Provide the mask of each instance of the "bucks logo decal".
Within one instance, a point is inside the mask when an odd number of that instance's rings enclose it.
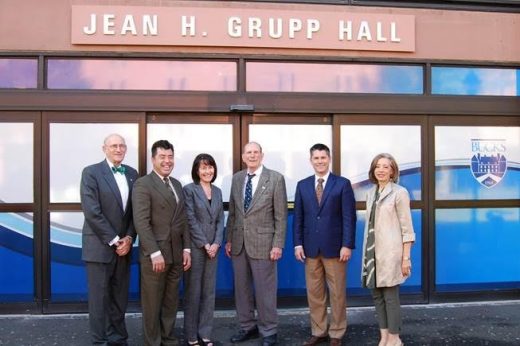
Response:
[[[479,183],[487,188],[492,188],[502,180],[506,173],[507,169],[507,160],[505,156],[506,148],[506,139],[471,139],[471,146],[473,155],[471,159],[471,171],[474,177]]]

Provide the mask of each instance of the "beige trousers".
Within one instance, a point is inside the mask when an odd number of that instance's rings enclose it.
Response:
[[[319,256],[315,258],[307,258],[305,262],[305,271],[308,303],[310,308],[311,330],[313,336],[324,336],[328,334],[331,338],[342,338],[346,331],[347,326],[346,315],[346,266],[345,262],[340,262],[338,258],[325,258]],[[327,288],[331,307],[331,316],[330,327],[327,329]]]

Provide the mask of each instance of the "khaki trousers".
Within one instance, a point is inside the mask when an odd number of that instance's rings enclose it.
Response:
[[[311,328],[312,335],[317,336],[324,336],[328,334],[331,338],[342,338],[346,331],[347,326],[346,315],[346,262],[339,262],[339,258],[325,258],[319,256],[315,258],[307,258],[305,262],[305,272],[308,302],[310,310]],[[327,329],[327,288],[331,307],[331,316],[330,327]]]

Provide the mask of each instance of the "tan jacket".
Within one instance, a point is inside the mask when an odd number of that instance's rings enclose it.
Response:
[[[376,206],[375,225],[375,245],[376,267],[376,287],[391,287],[402,283],[406,280],[401,271],[402,260],[403,243],[408,242],[415,242],[415,237],[411,217],[409,194],[406,189],[394,183],[388,183],[381,194]],[[373,204],[377,185],[367,192],[366,222],[365,227],[363,245],[363,255],[362,264],[364,261],[370,213]]]
[[[227,242],[231,242],[232,255],[238,255],[244,247],[248,256],[255,259],[270,259],[270,252],[273,247],[284,248],[287,220],[287,197],[284,177],[278,172],[268,169],[264,166],[251,202],[249,209],[244,213],[244,190],[246,175],[246,170],[242,170],[233,176],[226,229]]]

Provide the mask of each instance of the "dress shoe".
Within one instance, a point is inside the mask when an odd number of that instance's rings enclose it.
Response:
[[[239,330],[237,334],[233,335],[230,340],[233,343],[242,342],[250,339],[257,338],[259,334],[258,329],[259,328],[255,327],[249,330],[242,330],[244,329]]]
[[[342,339],[336,338],[330,338],[330,346],[341,346],[342,344]]]
[[[312,337],[307,340],[303,343],[303,346],[314,346],[319,344],[320,343],[327,341],[328,337],[326,336],[315,336],[313,335]]]
[[[277,342],[277,334],[273,334],[263,338],[262,343],[263,346],[272,346],[276,344]]]

